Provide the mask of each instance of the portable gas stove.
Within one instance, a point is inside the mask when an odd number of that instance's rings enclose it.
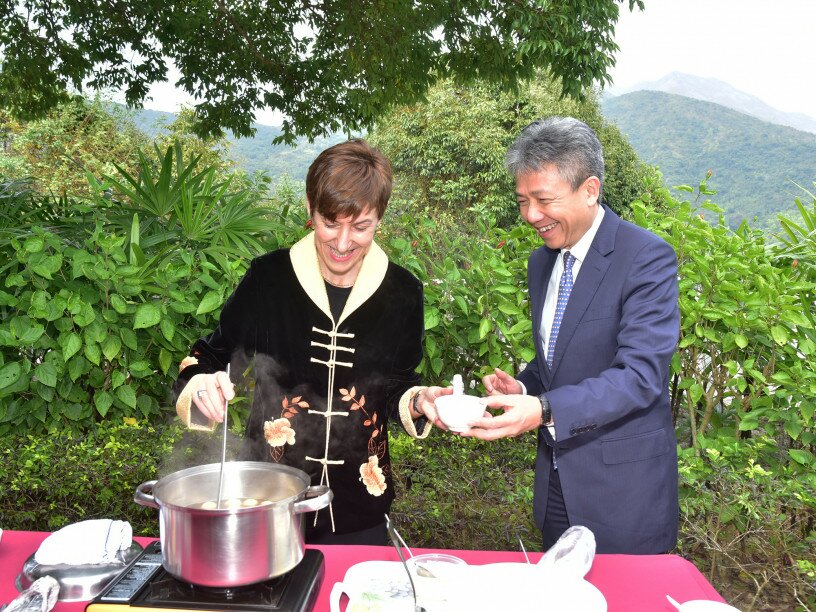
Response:
[[[162,566],[160,541],[155,541],[85,607],[86,612],[153,612],[157,610],[247,612],[261,611],[272,612],[309,612],[313,609],[325,571],[323,554],[319,550],[307,549],[301,562],[286,574],[258,584],[229,588],[213,588],[190,585],[169,575]]]

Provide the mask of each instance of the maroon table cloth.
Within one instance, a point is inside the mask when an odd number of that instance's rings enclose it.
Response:
[[[609,612],[666,611],[676,610],[666,599],[667,593],[680,603],[691,600],[704,599],[724,602],[722,598],[695,566],[677,555],[602,555],[596,555],[591,569],[585,578],[602,592],[607,602]],[[329,595],[333,585],[343,579],[348,568],[357,563],[372,560],[399,561],[396,552],[392,547],[360,546],[313,546],[323,552],[325,559],[325,576],[315,607],[315,612],[327,612],[329,608]],[[8,603],[17,596],[15,581],[24,563],[49,533],[42,532],[5,531],[0,542],[0,604]],[[524,562],[522,552],[453,550],[413,549],[413,553],[444,552],[457,556],[474,565],[502,562]],[[64,603],[58,601],[54,612],[83,612],[86,602]],[[135,537],[140,544],[146,545],[155,538]],[[534,563],[541,557],[541,553],[528,553]],[[344,595],[342,604],[344,609],[347,601]],[[542,610],[547,606],[542,601]]]

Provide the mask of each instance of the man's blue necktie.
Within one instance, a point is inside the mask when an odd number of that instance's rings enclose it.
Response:
[[[546,359],[549,367],[551,368],[553,364],[553,358],[557,339],[560,327],[573,285],[573,280],[572,269],[575,258],[568,250],[563,253],[564,270],[559,285],[558,298],[549,340]]]

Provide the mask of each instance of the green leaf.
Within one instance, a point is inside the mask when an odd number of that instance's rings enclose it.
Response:
[[[813,454],[809,451],[805,449],[789,449],[788,453],[792,459],[801,464],[805,466],[812,466],[816,463],[816,459]]]
[[[55,387],[57,383],[57,369],[51,362],[44,362],[39,364],[35,367],[34,374],[38,381],[44,385],[51,387]]]
[[[119,400],[123,402],[126,405],[131,408],[135,408],[137,399],[136,394],[132,386],[128,385],[123,385],[116,389],[115,393]]]
[[[204,314],[213,311],[221,305],[222,301],[221,293],[216,291],[208,291],[203,298],[196,311],[196,315]]]
[[[516,316],[522,314],[519,308],[513,304],[505,302],[503,302],[498,305],[498,309],[505,314],[512,316]]]
[[[172,363],[172,356],[169,351],[161,347],[159,354],[159,363],[162,373],[166,375]]]
[[[92,342],[86,342],[84,348],[84,354],[87,359],[93,364],[98,366],[101,361],[101,350],[99,344]]]
[[[127,311],[127,303],[124,298],[123,298],[117,294],[112,294],[110,298],[111,305],[116,312],[120,314],[125,314]]]
[[[52,279],[54,274],[59,270],[62,264],[62,257],[59,253],[55,255],[40,257],[38,256],[32,257],[32,262],[30,265],[31,270],[40,276],[50,280]]]
[[[67,362],[69,376],[72,381],[76,381],[83,374],[85,370],[85,365],[87,362],[82,356],[77,356]]]
[[[23,245],[24,250],[29,253],[37,253],[42,251],[45,247],[45,242],[43,238],[39,236],[33,236],[26,239]]]
[[[151,327],[159,323],[161,316],[161,312],[159,307],[152,303],[143,303],[138,306],[135,314],[133,328],[133,330]]]
[[[519,289],[511,285],[501,284],[502,285],[497,285],[492,288],[499,293],[506,294],[514,294],[518,293]]]
[[[101,347],[102,351],[108,361],[112,362],[114,358],[118,355],[121,349],[122,343],[121,339],[117,336],[113,335],[108,335],[106,339],[103,342]]]
[[[483,340],[489,332],[491,328],[491,321],[486,318],[480,321],[479,328],[479,334],[478,336],[479,340]]]
[[[120,329],[120,336],[124,345],[128,348],[132,350],[137,350],[138,346],[137,337],[133,330],[124,327]]]
[[[94,394],[94,404],[99,414],[103,417],[107,415],[109,409],[113,403],[114,399],[110,393],[106,391],[99,391]]]
[[[160,320],[160,327],[161,331],[164,336],[168,341],[172,342],[175,334],[175,325],[171,319],[166,316]]]
[[[126,380],[126,374],[119,370],[114,370],[111,375],[111,385],[113,389],[115,389],[122,385]]]
[[[441,373],[443,366],[443,362],[441,358],[435,358],[431,360],[431,366],[433,371],[437,376]]]
[[[63,345],[62,349],[63,355],[63,361],[67,362],[82,348],[82,341],[80,336],[72,331],[63,341]]]
[[[22,374],[22,366],[17,362],[11,362],[0,367],[0,390],[9,387],[19,380]]]
[[[54,398],[55,394],[55,388],[42,384],[35,385],[35,389],[39,397],[41,398],[46,402],[52,402]]]
[[[798,421],[793,419],[785,421],[784,426],[785,431],[793,440],[797,440],[801,434],[803,429],[802,424]]]
[[[740,334],[735,334],[734,338],[736,345],[740,348],[746,348],[748,345],[748,340],[744,335]]]
[[[44,333],[45,329],[41,324],[32,322],[23,332],[19,337],[20,345],[33,345]]]
[[[786,329],[780,326],[776,325],[771,327],[771,334],[775,342],[780,345],[783,345],[787,343],[789,338],[788,333]]]
[[[439,311],[435,308],[431,307],[426,309],[424,315],[424,326],[426,331],[435,328],[440,322],[440,318]]]

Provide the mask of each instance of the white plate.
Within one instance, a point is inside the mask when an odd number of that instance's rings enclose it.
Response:
[[[447,601],[427,612],[495,612],[499,610],[511,610],[515,612],[540,612],[544,606],[548,609],[581,612],[606,612],[607,604],[603,595],[595,586],[581,578],[564,576],[549,569],[521,563],[497,563],[484,565],[450,565],[442,579],[446,584],[442,590]],[[341,595],[346,592],[350,600],[346,612],[414,612],[413,597],[405,570],[400,562],[368,561],[350,567],[341,583],[335,584],[330,597],[332,612],[339,612]]]
[[[740,612],[738,609],[725,603],[707,600],[692,600],[684,603],[678,608],[679,612]]]
[[[539,612],[544,608],[554,610],[568,610],[578,612],[607,612],[607,603],[602,593],[593,585],[581,577],[563,575],[549,568],[545,569],[534,564],[512,563],[496,563],[468,567],[468,588],[456,591],[463,593],[460,604],[453,608],[457,611],[472,610],[512,610],[516,612]]]
[[[335,583],[330,594],[330,612],[340,612],[340,602],[343,592],[350,598],[345,612],[414,612],[414,601],[407,573],[401,562],[385,561],[366,561],[351,566],[347,571],[342,582]]]

